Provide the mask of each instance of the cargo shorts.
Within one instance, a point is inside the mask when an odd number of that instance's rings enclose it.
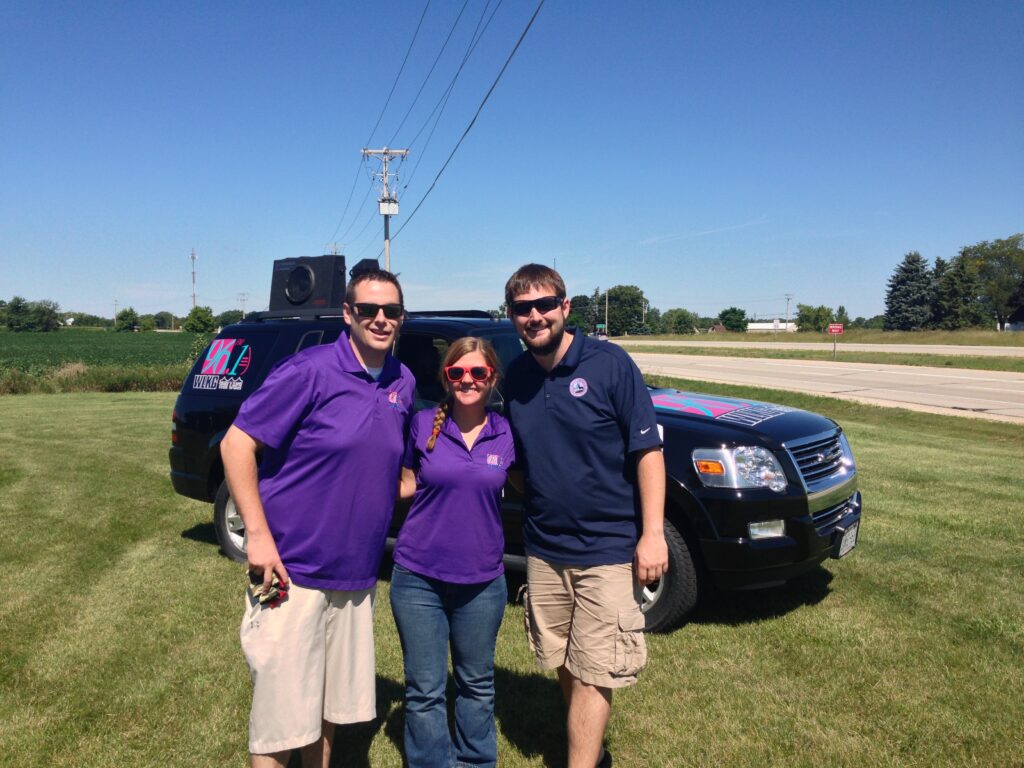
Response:
[[[640,610],[640,586],[635,582],[631,563],[582,567],[553,563],[531,556],[527,558],[527,588],[524,610],[527,637],[539,667],[552,670],[564,665],[575,678],[589,684],[609,689],[633,685],[647,658],[644,634],[645,620]]]

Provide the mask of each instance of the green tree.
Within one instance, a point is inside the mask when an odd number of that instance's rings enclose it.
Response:
[[[934,327],[945,330],[953,330],[987,325],[992,321],[980,295],[980,289],[977,276],[968,259],[961,254],[944,265],[938,276],[934,290],[932,307]]]
[[[832,309],[824,305],[816,307],[804,304],[796,304],[797,313],[795,321],[799,332],[817,332],[822,333],[826,331],[829,324],[833,322],[835,317]]]
[[[961,255],[968,260],[978,276],[978,285],[998,324],[1000,330],[1004,330],[1008,318],[1015,310],[1024,305],[1024,234],[1016,234],[1007,238],[990,242],[985,241],[961,249]]]
[[[175,317],[171,312],[165,311],[160,311],[155,314],[154,317],[156,328],[162,330],[169,330],[173,329],[175,322]]]
[[[701,323],[697,315],[682,308],[674,308],[666,311],[662,317],[663,328],[666,333],[679,334],[694,334]]]
[[[832,322],[841,323],[846,327],[851,325],[851,321],[844,305],[839,305],[836,310]]]
[[[867,319],[865,322],[864,327],[868,329],[883,330],[885,326],[885,314],[879,314]]]
[[[62,322],[59,305],[55,302],[48,300],[41,300],[29,303],[29,309],[26,330],[41,332],[51,332],[59,330],[62,326]]]
[[[928,327],[931,318],[932,276],[925,259],[916,251],[907,253],[888,281],[886,298],[885,329],[909,331],[920,330]]]
[[[585,295],[577,295],[570,298],[570,314],[567,320],[567,325],[575,326],[585,333],[589,334],[595,330],[593,317],[594,313],[590,297]]]
[[[207,306],[197,306],[192,308],[182,324],[183,330],[192,333],[203,334],[213,332],[216,328],[216,323],[211,308]]]
[[[10,331],[17,332],[28,330],[27,325],[30,312],[29,304],[23,297],[17,296],[13,296],[7,307],[6,313],[7,317],[7,326]]]
[[[111,327],[112,323],[111,319],[86,313],[76,312],[67,312],[66,317],[72,318],[74,327],[95,327],[104,328]]]
[[[114,327],[115,331],[122,332],[131,332],[135,330],[139,323],[139,317],[135,310],[131,307],[127,308],[117,313]]]
[[[5,326],[7,325],[7,307],[8,305],[6,301],[0,299],[0,325]]]
[[[659,308],[649,307],[646,313],[645,325],[647,333],[654,334],[659,334],[664,333],[664,326]]]
[[[242,319],[243,315],[242,310],[228,310],[221,313],[215,317],[215,322],[217,326],[222,327],[236,323]]]
[[[144,314],[139,317],[138,327],[141,332],[154,331],[156,327],[155,315],[151,314]]]
[[[727,330],[735,332],[745,332],[747,328],[747,320],[745,310],[735,307],[729,307],[719,312],[718,319]]]
[[[620,336],[642,325],[644,301],[643,293],[637,286],[629,285],[619,285],[608,289],[608,327],[607,332],[609,336]]]

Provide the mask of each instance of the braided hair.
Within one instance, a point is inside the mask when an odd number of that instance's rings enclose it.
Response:
[[[437,406],[432,429],[431,434],[426,444],[426,448],[427,452],[432,452],[436,442],[436,440],[447,417],[450,409],[451,402],[449,397],[447,397]]]

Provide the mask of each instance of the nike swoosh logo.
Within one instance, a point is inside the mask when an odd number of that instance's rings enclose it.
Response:
[[[651,428],[649,426],[648,428],[642,429],[640,431],[640,435],[644,435],[648,432],[649,432]]]

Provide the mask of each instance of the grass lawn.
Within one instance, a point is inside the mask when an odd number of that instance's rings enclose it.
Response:
[[[714,597],[682,629],[649,638],[651,661],[638,686],[617,693],[608,742],[618,766],[850,766],[1024,766],[1024,595],[1024,535],[1021,531],[1024,433],[1015,426],[909,412],[786,393],[715,385],[713,391],[812,407],[845,425],[857,456],[866,502],[861,542],[854,554],[781,589]],[[217,554],[209,506],[175,496],[168,483],[166,458],[173,393],[31,395],[0,398],[0,547],[8,588],[0,608],[0,766],[244,766],[249,680],[237,640],[245,578],[241,567]],[[523,639],[521,608],[509,606],[498,646],[498,724],[502,767],[564,765],[562,714],[554,677],[536,672]],[[401,766],[401,656],[382,581],[378,593],[378,721],[341,731],[334,766]],[[679,383],[707,392],[709,384]]]

